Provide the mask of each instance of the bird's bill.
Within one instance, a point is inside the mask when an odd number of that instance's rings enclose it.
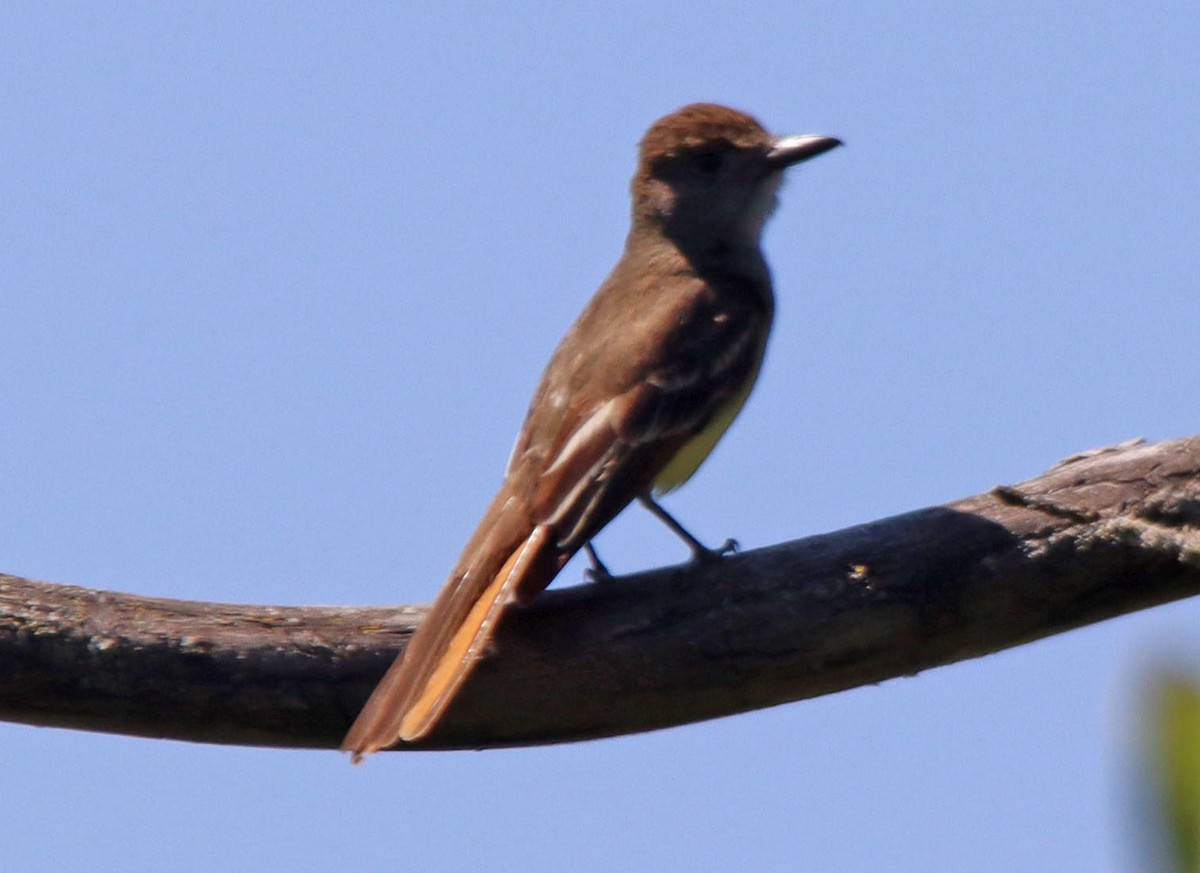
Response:
[[[816,135],[783,136],[775,141],[767,154],[768,162],[774,167],[780,169],[809,160],[843,144],[841,140],[831,137]]]

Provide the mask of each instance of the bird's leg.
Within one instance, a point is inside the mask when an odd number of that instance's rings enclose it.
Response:
[[[600,559],[591,542],[589,540],[583,547],[591,566],[584,572],[585,578],[592,582],[602,583],[611,581],[615,578],[604,563]]]
[[[711,549],[703,544],[689,532],[647,493],[638,498],[642,505],[687,544],[693,555],[695,561],[709,561],[736,552],[739,546],[735,539],[727,539],[718,549]]]

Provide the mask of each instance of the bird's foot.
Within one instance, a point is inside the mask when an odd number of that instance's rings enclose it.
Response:
[[[601,560],[590,542],[583,545],[591,567],[584,570],[584,577],[588,582],[601,584],[611,582],[616,578]]]
[[[711,548],[704,546],[697,541],[692,550],[694,561],[698,563],[706,563],[718,560],[730,555],[735,554],[740,550],[740,544],[736,539],[727,538],[718,548]]]
[[[693,555],[693,560],[697,563],[706,563],[726,556],[735,553],[739,550],[739,543],[734,538],[726,539],[722,545],[714,549],[706,546],[688,531],[660,505],[648,495],[642,495],[639,499],[643,506],[663,523],[674,533],[687,544]]]

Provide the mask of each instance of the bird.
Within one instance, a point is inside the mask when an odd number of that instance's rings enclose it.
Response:
[[[773,136],[752,116],[727,106],[695,102],[654,121],[640,142],[638,164],[631,183],[632,223],[619,261],[555,349],[534,393],[499,488],[425,618],[372,693],[340,746],[356,763],[375,751],[421,740],[437,726],[510,608],[526,604],[544,590],[576,552],[585,548],[598,576],[608,575],[591,546],[592,537],[636,499],[685,540],[696,560],[708,560],[732,549],[732,540],[716,550],[706,548],[654,500],[690,479],[740,411],[758,376],[773,318],[775,296],[759,240],[786,169],[842,145],[839,139],[822,135]]]

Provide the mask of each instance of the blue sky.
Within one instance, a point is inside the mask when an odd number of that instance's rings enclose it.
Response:
[[[761,546],[956,498],[1037,474],[1067,454],[1137,436],[1159,439],[1199,432],[1200,269],[1200,16],[1193,3],[1089,4],[773,3],[739,5],[636,4],[409,7],[405,4],[8,4],[0,37],[0,405],[0,571],[167,597],[263,603],[404,603],[430,600],[493,490],[543,361],[621,250],[636,140],[654,118],[695,99],[722,101],[754,113],[775,132],[837,134],[848,146],[793,172],[766,237],[780,308],[762,379],[742,417],[698,476],[666,504],[703,538]],[[1131,782],[1146,677],[1162,662],[1194,664],[1200,605],[1185,602],[880,687],[649,735],[547,749],[379,756],[358,769],[334,753],[217,748],[0,724],[6,770],[1,841],[12,869],[289,869],[590,870],[1141,870]],[[599,540],[616,572],[682,560],[680,546],[646,514],[631,510]]]

